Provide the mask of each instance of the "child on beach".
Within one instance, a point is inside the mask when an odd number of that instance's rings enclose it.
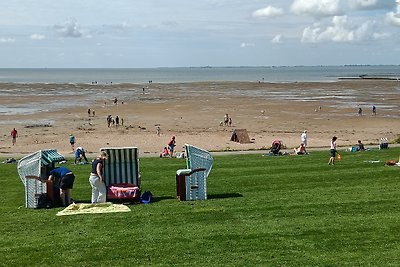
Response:
[[[74,150],[75,138],[73,134],[70,134],[69,139],[70,145],[71,143],[72,152],[74,152],[75,148]]]
[[[160,153],[160,158],[167,157],[169,156],[169,152],[167,148],[168,147],[164,147],[163,151]]]
[[[331,141],[330,150],[330,158],[328,164],[331,165],[331,164],[334,165],[336,153],[337,153],[336,146],[337,148],[337,144],[336,142],[337,138],[338,137],[334,136]]]
[[[174,149],[174,148],[176,145],[175,136],[172,136],[171,140],[168,143],[168,149],[170,153],[169,154],[171,158],[173,157]]]
[[[299,148],[294,148],[294,153],[297,155],[302,155],[306,154],[305,145],[302,143]]]

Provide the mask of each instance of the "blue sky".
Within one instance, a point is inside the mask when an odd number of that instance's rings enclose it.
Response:
[[[137,68],[160,67],[215,66],[255,66],[373,64],[400,64],[400,4],[394,0],[201,0],[138,0],[1,0],[0,21],[0,68],[61,68],[85,67]]]

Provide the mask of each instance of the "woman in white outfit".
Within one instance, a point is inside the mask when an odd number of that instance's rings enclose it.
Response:
[[[91,173],[89,179],[90,184],[92,188],[92,193],[91,202],[94,203],[102,203],[106,202],[106,188],[103,173],[103,169],[104,161],[107,157],[107,153],[103,151],[99,155],[92,163],[92,168]]]
[[[307,130],[303,130],[305,131],[301,134],[301,144],[304,144],[304,147],[307,147]]]

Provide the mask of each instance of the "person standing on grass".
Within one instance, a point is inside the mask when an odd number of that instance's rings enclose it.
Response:
[[[305,145],[304,146],[305,149],[307,146],[308,139],[307,134],[307,130],[303,130],[305,131],[301,134],[301,144]]]
[[[336,142],[337,138],[338,137],[334,136],[331,141],[330,150],[330,158],[328,164],[330,165],[334,165],[336,153],[337,153],[336,147],[337,149],[337,144]]]
[[[16,138],[18,137],[18,133],[16,129],[14,127],[13,130],[12,129],[10,136],[11,134],[12,140],[12,145],[14,146],[16,143]]]
[[[92,166],[91,173],[89,179],[90,184],[92,188],[92,195],[91,200],[92,204],[97,203],[102,203],[106,202],[106,188],[103,173],[104,160],[107,159],[107,153],[103,151],[98,155],[98,157],[92,162]]]

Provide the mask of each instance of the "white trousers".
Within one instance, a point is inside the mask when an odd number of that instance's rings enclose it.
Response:
[[[92,188],[92,193],[91,202],[94,203],[102,203],[106,202],[106,187],[104,183],[105,182],[100,182],[100,178],[96,175],[91,174],[89,178],[89,181]]]

